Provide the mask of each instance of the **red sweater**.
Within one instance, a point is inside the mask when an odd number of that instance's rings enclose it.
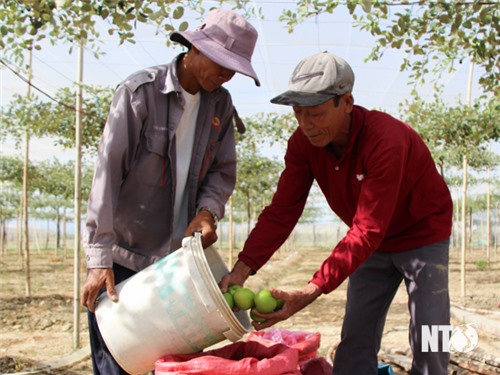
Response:
[[[322,293],[329,293],[337,287],[365,261],[374,251],[387,252],[401,252],[448,239],[451,233],[452,215],[452,202],[449,190],[444,180],[437,170],[428,148],[417,133],[409,126],[385,113],[354,106],[348,147],[340,159],[336,158],[328,147],[320,148],[312,146],[299,127],[289,139],[285,159],[285,168],[280,177],[277,189],[270,205],[263,210],[255,227],[250,234],[238,258],[257,272],[289,236],[302,214],[312,183],[316,180],[332,210],[351,228],[314,275],[311,281],[320,287]]]

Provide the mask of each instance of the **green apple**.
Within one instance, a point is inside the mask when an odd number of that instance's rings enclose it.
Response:
[[[279,310],[283,307],[284,303],[284,300],[283,300],[279,298],[277,300],[277,305],[275,309],[275,311]]]
[[[271,294],[269,290],[263,289],[258,292],[255,296],[254,300],[257,311],[263,314],[272,312],[276,309],[277,305],[277,300]]]
[[[241,310],[246,310],[251,309],[254,305],[254,297],[255,295],[253,291],[248,288],[244,287],[240,287],[234,292],[233,297],[235,305]]]
[[[250,316],[252,320],[256,322],[261,323],[266,321],[266,319],[261,317],[256,316],[253,312],[250,312]]]
[[[233,295],[234,295],[235,291],[240,288],[241,288],[241,286],[237,284],[234,284],[229,286],[227,291]]]
[[[229,292],[224,292],[223,295],[228,305],[231,309],[234,307],[234,302],[233,295]]]

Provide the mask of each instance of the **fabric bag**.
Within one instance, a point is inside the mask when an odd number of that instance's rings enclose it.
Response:
[[[299,364],[309,359],[317,357],[317,352],[320,346],[320,333],[314,332],[293,331],[282,329],[269,329],[262,331],[251,331],[246,341],[252,341],[259,342],[267,346],[269,346],[277,343],[282,344],[299,351]]]
[[[301,375],[299,367],[299,351],[283,344],[266,345],[255,341],[240,341],[220,348],[193,354],[168,355],[155,362],[155,375],[256,375]]]
[[[315,357],[317,358],[312,358],[304,361],[300,363],[300,370],[302,375],[331,375],[333,370],[332,365],[323,357]]]

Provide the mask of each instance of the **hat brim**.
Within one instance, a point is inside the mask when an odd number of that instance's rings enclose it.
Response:
[[[314,106],[322,104],[327,101],[336,97],[341,96],[336,94],[328,94],[314,93],[298,91],[289,90],[269,100],[272,104],[277,104],[293,106],[304,107]]]
[[[201,53],[214,62],[225,68],[247,76],[254,79],[256,85],[260,87],[260,82],[249,60],[239,55],[228,50],[219,44],[213,41],[200,31],[173,32],[170,36],[171,41],[180,43],[188,48],[195,46]]]

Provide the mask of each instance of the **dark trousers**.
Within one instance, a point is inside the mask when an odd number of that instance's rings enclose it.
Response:
[[[88,311],[88,321],[93,370],[94,375],[128,375],[128,372],[122,369],[112,356],[104,342],[98,327],[95,314]],[[115,280],[115,285],[126,279],[134,275],[136,272],[116,264],[113,264],[113,268]],[[105,292],[104,288],[101,292]]]
[[[335,353],[333,375],[371,374],[376,375],[378,371],[377,355],[380,348],[387,312],[400,284],[404,280],[408,296],[408,307],[410,315],[409,337],[413,355],[411,375],[447,375],[449,353],[445,350],[422,352],[422,326],[443,325],[450,325],[450,306],[448,286],[448,265],[449,241],[443,241],[413,250],[397,253],[384,253],[376,252],[350,276],[348,285],[346,311],[341,334],[341,341]]]

